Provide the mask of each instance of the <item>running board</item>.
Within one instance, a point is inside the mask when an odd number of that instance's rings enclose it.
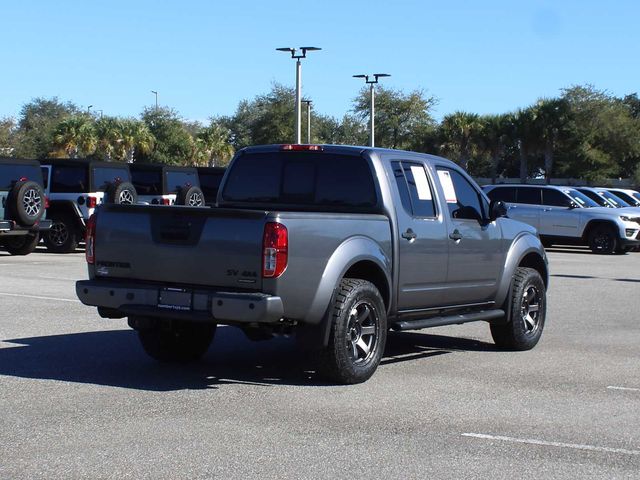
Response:
[[[394,331],[410,330],[414,330],[433,327],[456,324],[460,324],[477,321],[488,321],[498,319],[505,316],[505,312],[501,309],[492,309],[479,312],[432,317],[425,319],[400,321],[391,326]]]

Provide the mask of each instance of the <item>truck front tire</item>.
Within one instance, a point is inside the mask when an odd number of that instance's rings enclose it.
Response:
[[[364,280],[344,278],[341,282],[336,293],[334,302],[329,311],[331,325],[328,345],[318,353],[318,370],[320,374],[336,382],[347,384],[354,384],[364,382],[372,376],[381,361],[385,346],[387,334],[387,323],[386,312],[383,300],[377,288],[370,282]]]
[[[546,289],[542,278],[537,270],[530,268],[518,267],[513,277],[509,317],[507,324],[491,324],[491,333],[495,343],[498,347],[509,350],[523,351],[532,349],[539,341],[544,327],[546,314]]]
[[[217,325],[205,323],[184,321],[174,321],[169,325],[165,325],[161,322],[150,322],[149,328],[143,328],[138,330],[139,339],[144,350],[151,357],[162,362],[173,362],[182,363],[196,361],[202,358],[208,349],[214,337]]]

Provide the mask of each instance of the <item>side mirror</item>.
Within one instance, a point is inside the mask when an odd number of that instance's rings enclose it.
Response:
[[[579,207],[578,206],[575,202],[572,201],[572,203],[571,201],[568,208],[571,210]]]
[[[503,201],[498,200],[496,201],[491,201],[490,206],[490,221],[494,221],[498,218],[506,216],[508,211],[507,207]]]

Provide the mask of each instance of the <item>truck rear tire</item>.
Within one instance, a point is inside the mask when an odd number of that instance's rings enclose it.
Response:
[[[19,255],[21,256],[30,254],[35,250],[40,239],[38,234],[29,234],[21,236],[4,237],[3,242],[4,248],[12,255]]]
[[[320,374],[334,381],[345,384],[355,384],[363,382],[370,378],[376,370],[384,352],[387,334],[387,323],[386,312],[383,300],[377,288],[370,282],[364,280],[345,278],[340,283],[334,302],[329,311],[331,318],[329,344],[318,353],[318,370]]]
[[[173,362],[182,363],[196,361],[202,358],[208,349],[215,335],[217,324],[183,321],[173,321],[170,327],[155,323],[152,327],[138,330],[139,339],[143,348],[148,355],[161,362]]]
[[[55,214],[51,216],[52,224],[50,230],[48,230],[43,239],[46,246],[50,251],[57,253],[70,253],[75,251],[78,246],[80,234],[71,215],[63,214]]]
[[[538,271],[531,268],[518,267],[514,275],[511,293],[511,306],[507,324],[491,324],[490,327],[492,336],[496,345],[501,348],[518,351],[530,350],[538,343],[544,327],[546,314],[546,291],[544,283]]]

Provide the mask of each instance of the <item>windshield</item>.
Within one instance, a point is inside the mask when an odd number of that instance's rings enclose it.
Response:
[[[615,195],[614,195],[607,191],[598,191],[598,194],[605,198],[606,199],[617,208],[627,207],[631,206],[626,202],[620,198]]]
[[[578,205],[583,208],[587,208],[600,207],[597,203],[582,193],[574,189],[567,189],[562,191],[571,197],[574,202]]]
[[[640,200],[637,199],[631,195],[629,193],[617,190],[612,190],[611,193],[617,196],[627,203],[632,206],[640,206]]]

